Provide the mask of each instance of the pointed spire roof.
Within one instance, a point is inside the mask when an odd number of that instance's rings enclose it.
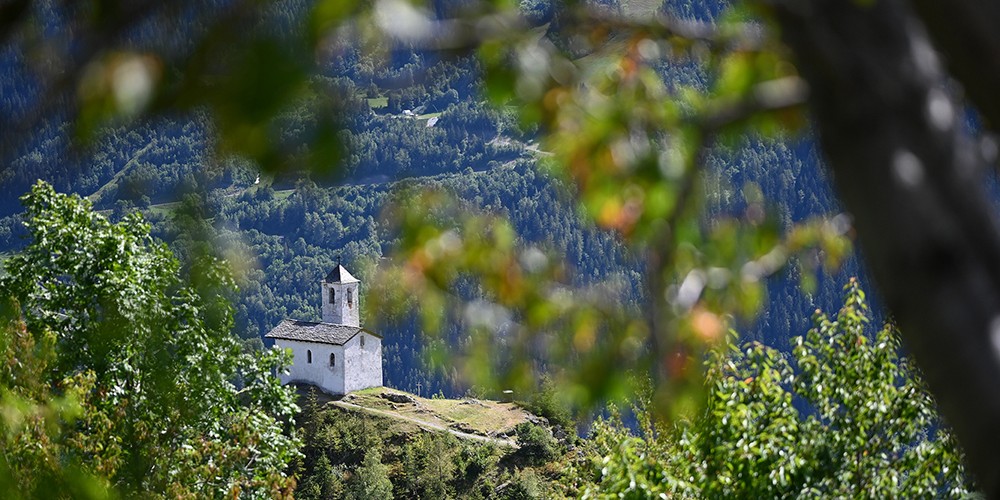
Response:
[[[343,266],[338,264],[326,277],[324,280],[327,283],[355,283],[360,281],[350,274]]]

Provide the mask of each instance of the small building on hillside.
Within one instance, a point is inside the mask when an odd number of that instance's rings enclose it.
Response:
[[[294,357],[288,374],[278,374],[282,383],[307,383],[315,385],[327,393],[339,395],[363,389],[382,385],[382,339],[380,335],[360,327],[359,301],[360,282],[340,264],[321,281],[322,322],[313,322],[285,319],[271,330],[265,337],[274,340],[276,346],[292,350]]]

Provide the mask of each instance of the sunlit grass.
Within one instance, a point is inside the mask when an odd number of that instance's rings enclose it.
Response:
[[[484,435],[512,433],[517,424],[527,421],[528,412],[513,403],[502,403],[488,400],[464,399],[425,398],[402,391],[377,387],[351,393],[345,401],[362,407],[380,410],[423,421],[435,425],[473,432]],[[406,395],[416,403],[392,403],[380,396],[387,391]]]
[[[387,107],[388,101],[388,97],[378,97],[374,98],[370,98],[366,99],[370,108],[375,109]]]
[[[148,211],[150,215],[157,216],[169,216],[179,205],[180,207],[180,202],[167,202],[169,203],[156,204],[148,206]]]

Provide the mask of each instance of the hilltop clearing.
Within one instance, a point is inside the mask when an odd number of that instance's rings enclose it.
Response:
[[[388,496],[389,492],[396,498],[550,498],[567,496],[556,481],[563,473],[561,462],[571,446],[557,440],[544,419],[533,415],[516,404],[472,399],[446,399],[424,398],[400,391],[379,387],[353,393],[339,399],[311,390],[311,386],[298,386],[303,410],[298,419],[304,441],[303,460],[295,472],[299,480],[296,498],[327,498]]]
[[[341,400],[333,403],[345,408],[361,408],[419,423],[422,427],[436,429],[446,429],[461,437],[475,437],[491,438],[503,443],[513,444],[509,438],[515,435],[516,426],[526,422],[547,425],[545,419],[533,415],[514,403],[507,403],[469,398],[460,399],[424,398],[400,391],[382,388],[374,388],[349,394]]]
[[[317,401],[325,408],[335,407],[344,410],[398,420],[394,427],[403,432],[413,431],[417,428],[426,430],[447,432],[463,439],[469,439],[506,446],[516,446],[516,426],[525,423],[548,426],[546,419],[532,414],[517,404],[470,398],[457,399],[425,398],[402,391],[381,387],[377,387],[351,393],[339,399],[317,392]],[[307,395],[311,386],[305,385],[298,387],[299,394]]]

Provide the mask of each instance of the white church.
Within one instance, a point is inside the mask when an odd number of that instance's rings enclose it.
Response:
[[[382,385],[382,336],[360,327],[359,302],[360,281],[339,264],[321,283],[322,305],[322,322],[311,322],[286,319],[273,328],[264,338],[274,339],[276,347],[292,349],[294,358],[287,374],[278,374],[282,383],[306,383],[311,384],[330,394],[341,395],[354,391]]]

